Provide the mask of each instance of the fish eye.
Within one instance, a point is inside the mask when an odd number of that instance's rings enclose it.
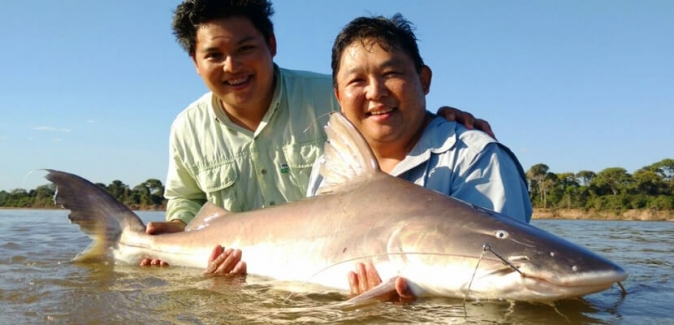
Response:
[[[495,235],[496,238],[501,239],[505,239],[509,237],[509,236],[508,232],[501,230],[497,230],[494,235]]]

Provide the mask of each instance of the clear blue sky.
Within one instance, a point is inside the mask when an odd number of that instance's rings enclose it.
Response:
[[[553,172],[599,171],[608,167],[624,167],[630,172],[674,155],[674,0],[472,1],[434,0],[418,1],[306,0],[277,0],[273,19],[279,44],[276,62],[283,67],[330,73],[330,45],[341,27],[356,16],[401,13],[416,24],[422,56],[435,73],[427,108],[433,111],[442,104],[462,108],[490,121],[499,139],[517,154],[526,170],[536,163],[546,163]],[[26,175],[33,170],[43,168],[66,170],[106,184],[118,179],[132,187],[152,177],[164,181],[167,169],[168,134],[171,121],[184,107],[206,91],[188,56],[175,43],[170,28],[172,12],[179,1],[153,0],[92,1],[88,0],[0,0],[0,190],[29,189],[48,183],[38,174]]]

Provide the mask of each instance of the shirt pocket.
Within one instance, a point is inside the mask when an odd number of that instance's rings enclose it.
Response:
[[[302,192],[301,197],[305,196],[308,185],[313,164],[319,158],[322,153],[322,149],[323,141],[316,141],[307,143],[287,145],[283,147],[283,150],[287,165],[287,171],[293,183]],[[283,167],[281,171],[283,172]]]
[[[240,211],[240,204],[236,203],[238,198],[235,184],[238,178],[239,173],[235,162],[227,162],[212,166],[206,169],[199,170],[197,174],[197,180],[201,189],[206,193],[207,199],[210,202],[226,209],[229,211]]]

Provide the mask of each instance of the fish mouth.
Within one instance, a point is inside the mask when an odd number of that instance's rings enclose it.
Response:
[[[617,283],[625,294],[624,289],[620,283],[629,276],[623,269],[604,270],[566,275],[557,274],[553,272],[537,271],[527,263],[515,263],[510,265],[502,264],[474,279],[471,287],[466,288],[469,296],[477,298],[482,296],[480,286],[476,284],[481,281],[505,283],[510,281],[510,285],[503,286],[506,290],[499,293],[485,295],[484,298],[499,298],[503,293],[515,300],[537,302],[549,302],[558,300],[575,298],[605,290]],[[499,262],[499,259],[492,262]]]
[[[522,279],[523,287],[540,298],[535,300],[539,301],[554,300],[577,297],[603,291],[624,280],[628,277],[628,274],[622,270],[603,270],[605,271],[584,272],[584,273],[561,276],[554,274],[539,273],[533,272],[530,273],[522,272]]]

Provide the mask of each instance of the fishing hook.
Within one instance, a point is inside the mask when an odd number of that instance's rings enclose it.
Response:
[[[505,264],[522,275],[523,276],[525,276],[525,274],[521,272],[518,268],[509,262],[497,253],[491,249],[491,247],[489,243],[484,243],[482,248],[484,253],[488,251],[495,255],[498,258]]]

